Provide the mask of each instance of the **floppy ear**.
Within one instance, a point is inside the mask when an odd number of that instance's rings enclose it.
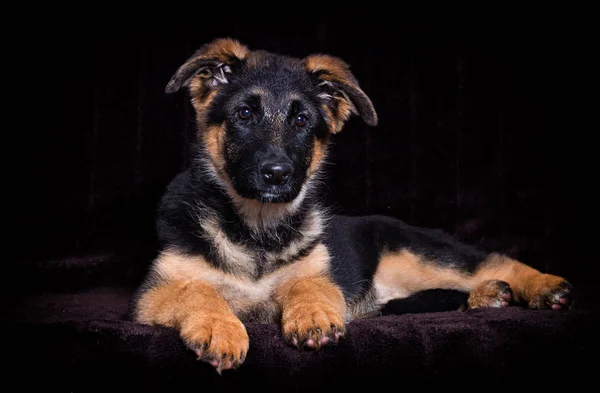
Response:
[[[200,80],[201,84],[198,88],[204,88],[213,89],[228,82],[228,75],[247,57],[249,52],[248,48],[237,41],[229,38],[221,38],[204,45],[182,65],[172,77],[164,91],[169,94],[174,93],[183,87],[189,87],[194,78],[198,76]]]
[[[331,132],[336,133],[341,130],[346,120],[353,114],[360,115],[367,124],[371,126],[377,125],[378,121],[377,114],[370,99],[361,89],[357,81],[349,69],[348,64],[338,58],[332,56],[319,54],[308,56],[305,60],[305,66],[308,71],[316,76],[318,86],[321,91],[319,95],[323,103],[323,107],[328,115]]]

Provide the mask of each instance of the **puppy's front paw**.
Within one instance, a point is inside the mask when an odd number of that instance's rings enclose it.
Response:
[[[486,307],[504,307],[509,306],[513,299],[513,294],[509,284],[507,282],[499,280],[486,280],[477,285],[469,294],[468,301],[468,305],[470,309]]]
[[[304,304],[300,303],[285,310],[282,317],[282,322],[283,336],[286,342],[298,348],[305,348],[318,350],[323,346],[332,343],[337,343],[340,338],[344,336],[346,330],[344,321],[334,307],[321,303],[314,303]]]
[[[535,309],[551,309],[556,310],[567,309],[571,307],[573,300],[573,288],[571,284],[561,277],[548,274],[543,274],[535,279],[530,285],[530,290],[528,306]]]
[[[204,314],[195,318],[184,324],[181,328],[181,336],[186,343],[197,355],[198,359],[209,363],[215,368],[219,374],[224,370],[236,368],[243,363],[249,348],[249,338],[245,328],[241,321],[233,315],[213,313],[215,314]]]

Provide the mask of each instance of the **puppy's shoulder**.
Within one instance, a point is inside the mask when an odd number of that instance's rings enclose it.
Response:
[[[204,242],[195,235],[200,229],[200,223],[202,219],[203,205],[207,193],[206,187],[190,168],[176,175],[167,186],[159,202],[156,214],[156,231],[161,248],[174,248],[182,252],[203,252],[205,247]]]

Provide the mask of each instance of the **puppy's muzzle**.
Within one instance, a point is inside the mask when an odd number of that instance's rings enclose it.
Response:
[[[289,180],[293,171],[292,165],[286,162],[282,161],[277,161],[275,162],[269,162],[263,163],[260,167],[260,174],[263,181],[267,184],[273,186],[281,186],[286,184]]]

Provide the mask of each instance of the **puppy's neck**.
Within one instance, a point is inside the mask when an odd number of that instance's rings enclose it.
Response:
[[[222,183],[216,183],[214,178],[206,177],[204,172],[196,186],[204,189],[208,188],[221,187],[222,193],[211,193],[217,198],[198,198],[193,208],[198,226],[197,234],[207,245],[206,249],[210,251],[207,257],[215,267],[246,277],[258,278],[281,266],[292,262],[312,249],[320,240],[326,224],[326,214],[311,192],[309,188],[303,188],[299,196],[289,203],[265,203],[240,197],[236,193],[229,194]]]
[[[309,186],[305,186],[291,203],[265,203],[241,197],[227,186],[214,172],[208,171],[204,165],[192,166],[193,192],[187,209],[193,218],[196,236],[203,245],[207,258],[215,267],[247,277],[257,278],[293,261],[310,251],[320,240],[326,224],[327,215]]]
[[[283,203],[277,203],[263,202],[253,199],[245,198],[239,195],[223,174],[213,165],[209,158],[199,161],[200,165],[200,171],[209,174],[209,178],[215,185],[223,190],[232,206],[243,223],[251,230],[258,233],[272,231],[278,227],[289,222],[291,218],[298,215],[301,211],[308,212],[308,210],[320,210],[315,206],[307,206],[311,203],[306,199],[311,189],[310,183],[305,183],[296,197],[291,202]]]
[[[265,203],[252,199],[244,198],[240,196],[230,187],[226,187],[226,191],[236,210],[246,225],[254,231],[259,232],[270,231],[280,225],[285,223],[301,209],[307,209],[304,205],[307,192],[307,187],[305,184],[298,195],[293,201],[286,203]]]

